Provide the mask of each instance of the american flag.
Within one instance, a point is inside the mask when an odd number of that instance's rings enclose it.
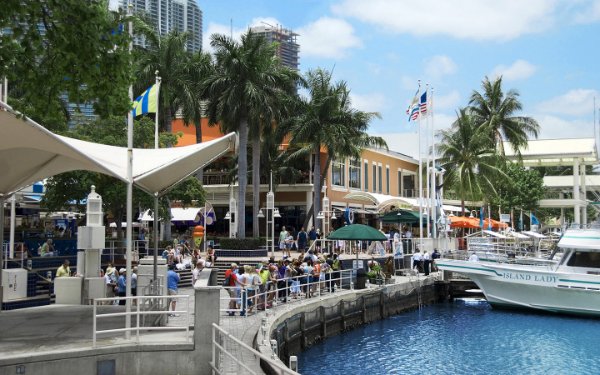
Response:
[[[427,113],[427,91],[426,91],[421,95],[419,103],[420,111],[420,112],[422,115],[426,115]]]

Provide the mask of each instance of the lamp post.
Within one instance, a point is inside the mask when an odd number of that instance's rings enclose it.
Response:
[[[323,186],[323,188],[325,195],[322,201],[323,210],[318,213],[317,218],[318,219],[322,220],[322,228],[323,234],[322,232],[323,239],[329,231],[330,219],[336,219],[335,212],[332,210],[330,210],[330,201],[326,193],[326,186]]]
[[[229,209],[224,218],[224,219],[229,221],[229,238],[233,238],[237,232],[237,224],[236,217],[235,213],[237,212],[237,203],[233,195],[233,185],[230,190]]]
[[[266,223],[265,221],[266,229],[266,246],[267,250],[271,249],[271,256],[274,257],[275,255],[275,233],[274,218],[280,218],[281,216],[278,209],[274,207],[274,194],[272,190],[272,171],[270,174],[270,182],[269,191],[266,196],[266,216],[264,215],[262,207],[259,211],[257,218],[262,218],[266,217]]]

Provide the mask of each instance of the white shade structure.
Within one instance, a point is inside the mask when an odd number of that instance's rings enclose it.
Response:
[[[0,106],[8,110],[0,112],[0,193],[0,197],[5,197],[22,188],[35,182],[60,173],[76,170],[94,171],[115,177],[125,182],[127,181],[127,148],[93,143],[56,135],[30,119],[14,111],[1,101]],[[223,137],[212,141],[189,146],[160,149],[133,149],[133,183],[145,192],[162,194],[185,178],[227,152],[235,148],[235,134],[231,133]]]

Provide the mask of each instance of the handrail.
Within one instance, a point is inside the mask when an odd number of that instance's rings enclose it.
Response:
[[[254,349],[230,334],[218,325],[216,323],[212,323],[212,358],[210,365],[213,371],[213,374],[223,374],[224,372],[219,369],[216,362],[217,356],[217,348],[221,354],[222,353],[226,355],[230,358],[237,364],[242,367],[250,374],[258,374],[241,360],[239,355],[235,355],[229,352],[225,347],[225,345],[221,345],[220,340],[217,340],[217,332],[221,334],[221,338],[224,337],[232,341],[255,356],[267,362],[278,371],[276,372],[283,375],[294,375],[299,373],[288,368],[278,361],[274,360],[273,356],[270,357]]]
[[[189,328],[190,322],[190,318],[189,295],[172,295],[168,296],[142,296],[120,297],[97,298],[93,300],[93,347],[96,347],[98,334],[117,333],[123,332],[127,333],[132,331],[136,331],[136,342],[139,343],[139,339],[140,331],[178,330],[185,330],[186,334],[186,342],[190,342]],[[148,327],[140,326],[140,317],[146,315],[158,315],[175,314],[180,313],[185,314],[185,326],[166,326],[162,327],[154,326]],[[166,310],[144,311],[140,310],[142,304],[149,300],[158,300],[156,299],[167,300],[167,304],[169,299],[185,299],[186,310],[168,310],[168,305]],[[136,325],[129,328],[120,328],[104,330],[97,330],[97,323],[98,319],[114,317],[121,317],[123,315],[127,320],[129,316],[136,316]],[[99,303],[107,302],[111,303],[122,300],[128,300],[135,303],[136,310],[129,312],[115,312],[98,314],[97,308]]]
[[[322,292],[321,283],[329,284],[329,291],[334,292],[338,289],[343,289],[345,279],[350,291],[355,289],[352,281],[353,273],[360,268],[352,268],[354,269],[339,270],[328,273],[331,275],[338,271],[340,277],[321,280],[302,282],[306,277],[307,279],[310,275],[295,276],[279,279],[275,282],[268,281],[266,285],[266,290],[261,293],[256,293],[252,296],[247,296],[247,288],[233,287],[222,287],[226,290],[233,290],[240,289],[240,295],[226,297],[220,299],[230,301],[233,299],[240,302],[240,307],[235,309],[230,308],[220,309],[221,312],[235,313],[236,312],[245,312],[247,308],[247,303],[248,299],[261,300],[255,305],[264,305],[264,309],[268,310],[269,296],[272,296],[271,301],[273,301],[271,308],[273,308],[277,305],[276,301],[280,298],[284,298],[287,302],[290,298],[291,281],[300,281],[299,287],[306,289],[305,300],[314,296],[321,296]],[[286,284],[282,287],[277,287],[280,281]],[[280,291],[285,291],[285,296],[279,297]],[[275,289],[268,289],[271,285],[275,285]],[[302,300],[302,295],[298,294],[298,299]],[[336,281],[340,281],[338,287]],[[260,286],[256,285],[257,289]]]

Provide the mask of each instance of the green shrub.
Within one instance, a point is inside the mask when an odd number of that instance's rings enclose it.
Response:
[[[265,243],[264,241],[259,238],[247,238],[243,239],[233,238],[220,238],[219,241],[221,249],[228,250],[253,250],[261,248]]]

